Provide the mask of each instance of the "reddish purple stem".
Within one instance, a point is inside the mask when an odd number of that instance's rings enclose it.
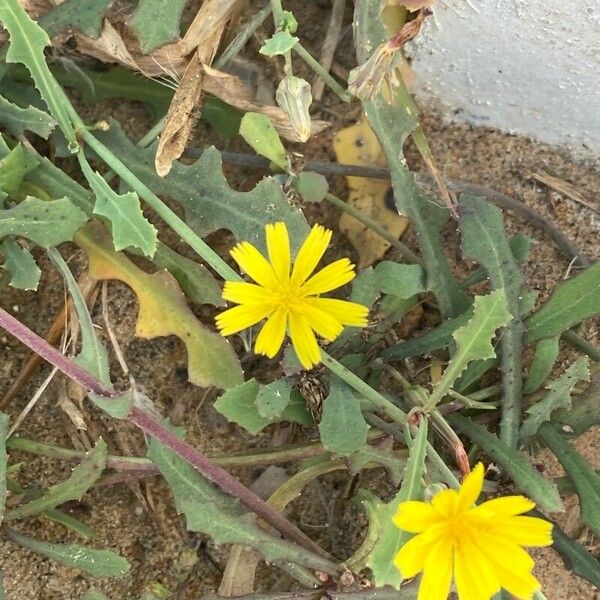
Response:
[[[211,461],[192,446],[172,433],[140,408],[134,407],[128,415],[127,419],[148,435],[152,436],[191,465],[207,479],[232,496],[237,497],[244,505],[290,540],[297,543],[323,558],[326,552],[275,509],[223,469]],[[87,390],[108,398],[115,397],[115,393],[92,375],[80,367],[0,307],[0,326],[40,356]]]

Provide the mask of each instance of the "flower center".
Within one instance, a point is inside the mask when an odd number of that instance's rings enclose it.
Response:
[[[297,284],[293,284],[289,281],[285,281],[280,283],[277,290],[275,291],[273,301],[279,306],[288,310],[299,307],[303,300],[304,296],[301,291],[301,286]]]

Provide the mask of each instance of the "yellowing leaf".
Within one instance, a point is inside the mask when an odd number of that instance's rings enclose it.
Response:
[[[386,195],[392,186],[389,181],[352,176],[347,176],[349,192],[347,202],[383,225],[390,233],[399,238],[408,225],[408,220],[397,213],[393,201],[390,208],[386,204]],[[339,131],[332,142],[338,162],[366,166],[386,166],[385,156],[375,135],[364,118],[356,124]],[[369,266],[382,257],[390,246],[389,242],[345,212],[340,219],[340,229],[349,239],[359,254],[359,269]]]
[[[114,252],[108,231],[97,223],[92,223],[77,235],[75,241],[87,253],[91,277],[99,280],[117,279],[131,287],[138,297],[139,309],[136,333],[139,337],[149,339],[162,336],[175,335],[181,339],[186,346],[188,357],[188,371],[190,382],[202,387],[215,386],[221,388],[230,388],[243,382],[241,367],[233,350],[227,341],[218,334],[207,329],[195,316],[187,304],[185,298],[174,277],[165,270],[150,274],[143,271],[123,254]]]

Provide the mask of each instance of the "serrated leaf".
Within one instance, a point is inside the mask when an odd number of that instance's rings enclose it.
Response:
[[[324,400],[323,405],[322,417],[319,426],[320,439],[325,449],[337,455],[346,456],[350,455],[365,445],[369,428],[362,414],[360,400],[350,387],[338,378],[334,378],[331,383],[331,388],[329,394]]]
[[[79,569],[95,577],[122,577],[129,571],[130,565],[128,561],[116,553],[109,550],[101,550],[78,544],[60,544],[45,542],[28,537],[10,528],[5,533],[11,540],[26,548],[43,555],[68,567]]]
[[[157,175],[154,166],[155,146],[142,150],[130,142],[116,122],[112,122],[110,130],[97,136],[129,169],[156,193],[172,197],[184,207],[186,223],[201,237],[223,228],[231,231],[238,240],[247,240],[262,250],[266,250],[264,228],[267,223],[282,221],[286,222],[290,236],[292,248],[296,251],[309,233],[308,225],[301,211],[291,206],[278,183],[273,178],[265,178],[250,192],[239,192],[230,188],[224,176],[219,152],[214,148],[207,149],[198,161],[189,166],[175,161],[169,174],[163,178]]]
[[[136,336],[148,339],[169,335],[177,335],[186,346],[188,357],[188,375],[191,382],[201,387],[215,386],[221,388],[233,387],[242,381],[242,374],[239,362],[232,348],[226,339],[205,327],[195,316],[187,304],[185,298],[173,276],[164,270],[150,275],[139,268],[123,254],[114,251],[108,232],[98,223],[93,222],[78,235],[75,241],[88,255],[90,275],[98,280],[115,279],[125,282],[135,292],[139,302],[139,312],[136,327]]]
[[[0,95],[0,126],[7,132],[15,137],[26,131],[30,131],[45,139],[47,139],[56,125],[56,121],[48,114],[41,110],[33,106],[23,108],[9,101]]]
[[[598,500],[600,496],[600,476],[583,457],[555,428],[551,423],[545,422],[538,428],[538,434],[556,457],[573,483],[579,498],[581,520],[598,536],[600,536],[600,504]]]
[[[311,424],[312,420],[303,400],[299,394],[292,392],[288,403],[279,417],[265,417],[260,415],[256,403],[259,392],[262,386],[253,378],[243,383],[226,391],[214,404],[214,408],[230,421],[235,423],[242,427],[252,434],[256,434],[270,424],[282,421],[290,421],[305,425]]]
[[[18,190],[25,175],[36,167],[38,162],[32,155],[24,150],[22,145],[18,144],[4,156],[0,162],[0,190],[10,195],[15,195]]]
[[[4,516],[6,499],[7,495],[6,478],[7,462],[8,458],[6,450],[6,441],[8,428],[9,418],[5,413],[0,411],[0,524],[2,524]]]
[[[308,171],[304,171],[297,176],[294,180],[293,185],[296,190],[305,202],[314,203],[320,203],[325,197],[330,189],[326,178],[321,174]]]
[[[527,331],[526,342],[530,343],[539,339],[556,336],[584,320],[593,316],[600,314],[600,262],[589,267],[577,275],[557,285],[546,303],[535,313],[526,320]]]
[[[2,241],[0,252],[4,255],[5,260],[4,267],[10,275],[9,285],[15,288],[25,290],[37,290],[41,275],[41,271],[30,252],[13,239],[9,238]]]
[[[180,32],[180,21],[186,0],[140,0],[130,20],[130,27],[138,40],[143,53],[147,54],[164,45],[177,39]]]
[[[67,198],[49,201],[45,201],[29,196],[14,208],[0,211],[0,237],[7,235],[14,235],[24,237],[33,241],[44,248],[48,248],[73,239],[75,232],[81,228],[88,219],[87,215],[77,207]]]
[[[383,293],[393,295],[403,299],[407,299],[426,291],[425,280],[425,272],[419,265],[405,264],[401,264],[390,261],[382,261],[375,269],[379,290]]]
[[[422,419],[417,433],[413,441],[404,474],[402,485],[394,500],[386,504],[382,503],[375,510],[381,530],[378,541],[367,560],[367,566],[371,569],[377,587],[388,585],[398,589],[404,578],[394,564],[394,559],[403,544],[407,542],[412,535],[395,527],[392,520],[401,502],[422,499],[422,477],[427,445],[427,419]]]
[[[493,290],[503,289],[506,296],[506,307],[512,317],[505,324],[500,340],[503,395],[502,405],[501,438],[510,445],[516,447],[518,439],[519,416],[521,411],[522,397],[522,355],[524,327],[521,318],[521,310],[520,303],[523,278],[514,257],[504,229],[502,211],[479,197],[467,194],[461,194],[458,204],[460,218],[459,223],[462,236],[463,255],[477,261],[486,271],[490,279]],[[481,358],[493,358],[489,356]]]
[[[522,441],[536,434],[541,424],[545,421],[550,421],[553,411],[563,408],[566,409],[571,409],[571,393],[575,385],[580,381],[590,381],[589,360],[587,357],[582,357],[571,364],[559,378],[554,380],[547,386],[548,392],[542,399],[532,406],[526,411],[529,416],[524,420],[520,430],[520,439]]]
[[[38,24],[52,37],[64,31],[69,30],[80,31],[86,35],[95,39],[99,37],[104,17],[114,0],[65,0],[64,2],[50,10],[38,19]]]
[[[270,38],[265,41],[259,52],[264,55],[270,57],[278,55],[282,55],[291,50],[298,42],[299,38],[293,36],[286,30],[275,33],[271,38]]]
[[[528,457],[519,451],[509,447],[496,436],[471,420],[471,419],[455,414],[447,418],[450,424],[468,437],[482,449],[500,468],[511,476],[517,488],[527,495],[543,508],[551,512],[563,511],[563,506],[556,485],[543,477],[531,463]]]
[[[151,257],[155,254],[157,246],[157,230],[143,215],[138,195],[134,192],[129,192],[121,195],[115,192],[99,173],[93,171],[84,156],[80,153],[79,160],[82,170],[96,197],[95,205],[93,210],[94,214],[105,217],[110,221],[114,248],[118,251],[132,247],[137,248],[142,251],[144,255]]]
[[[283,170],[287,170],[289,164],[289,160],[280,138],[271,121],[266,115],[260,113],[248,112],[242,117],[239,129],[240,136],[259,154],[267,158]]]
[[[225,302],[222,298],[222,291],[216,279],[205,266],[174,251],[164,244],[160,243],[152,260],[157,267],[167,269],[177,280],[187,298],[192,302],[200,304],[211,304],[215,306],[225,306]]]
[[[8,31],[10,36],[10,42],[6,56],[6,63],[22,63],[27,67],[35,84],[51,114],[60,126],[73,152],[78,150],[75,132],[69,116],[68,108],[70,105],[69,100],[52,75],[45,61],[44,48],[51,45],[48,35],[36,22],[32,20],[18,0],[4,0],[0,5],[0,21]]]
[[[495,352],[491,341],[497,329],[507,324],[512,317],[506,306],[506,296],[503,289],[498,289],[485,296],[476,296],[474,300],[473,316],[466,324],[454,331],[452,335],[456,343],[456,351],[445,370],[441,378],[434,388],[429,402],[433,405],[438,403],[452,386],[455,381],[472,361],[495,358]]]
[[[5,520],[9,521],[37,514],[55,507],[70,500],[80,500],[87,491],[98,479],[106,466],[107,460],[107,446],[103,440],[99,439],[93,449],[89,451],[81,463],[75,467],[68,479],[49,488],[45,494],[38,498],[6,512]]]
[[[575,398],[571,409],[569,411],[558,409],[553,416],[552,422],[561,426],[563,430],[577,436],[582,434],[590,428],[600,423],[600,412],[598,409],[598,398],[600,394],[600,372],[592,371],[591,382],[582,393]]]
[[[205,479],[189,464],[151,437],[148,446],[148,456],[161,472],[173,494],[178,513],[186,515],[187,530],[203,533],[210,536],[215,544],[240,544],[254,548],[262,554],[267,561],[283,560],[318,569],[326,562],[298,546],[271,535],[259,527],[238,500],[226,495]]]
[[[286,378],[283,378],[266,385],[261,385],[256,396],[255,403],[259,415],[270,420],[280,417],[290,401],[293,385],[292,381]]]

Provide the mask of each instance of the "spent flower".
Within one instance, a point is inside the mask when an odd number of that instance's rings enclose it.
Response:
[[[411,578],[423,571],[417,600],[447,600],[453,581],[460,600],[487,600],[503,589],[519,600],[530,600],[541,585],[532,573],[534,561],[522,547],[547,546],[552,544],[552,525],[543,519],[522,515],[536,506],[533,502],[521,495],[500,497],[475,505],[483,487],[484,467],[480,462],[465,479],[459,491],[447,489],[436,493],[429,502],[407,501],[400,504],[393,521],[398,528],[416,535],[402,546],[394,561],[403,578]]]
[[[313,273],[329,244],[333,232],[319,225],[315,225],[300,248],[292,266],[289,236],[285,223],[280,222],[266,225],[266,238],[269,261],[262,255],[257,248],[248,242],[241,242],[232,249],[231,255],[243,271],[257,283],[226,281],[223,292],[223,298],[238,305],[223,312],[216,317],[216,323],[222,335],[232,335],[267,319],[257,336],[254,349],[256,353],[272,358],[279,352],[287,331],[300,362],[304,368],[309,369],[321,362],[321,354],[315,333],[328,341],[334,341],[341,333],[345,325],[362,327],[367,324],[368,309],[363,305],[339,299],[321,297],[321,295],[343,286],[356,276],[354,266],[348,258],[339,259]]]
[[[298,137],[299,141],[304,142],[310,138],[311,130],[311,120],[309,112],[309,108],[312,102],[311,86],[306,80],[292,75],[288,75],[283,78],[277,88],[275,98],[277,103],[288,116],[292,126]]]

